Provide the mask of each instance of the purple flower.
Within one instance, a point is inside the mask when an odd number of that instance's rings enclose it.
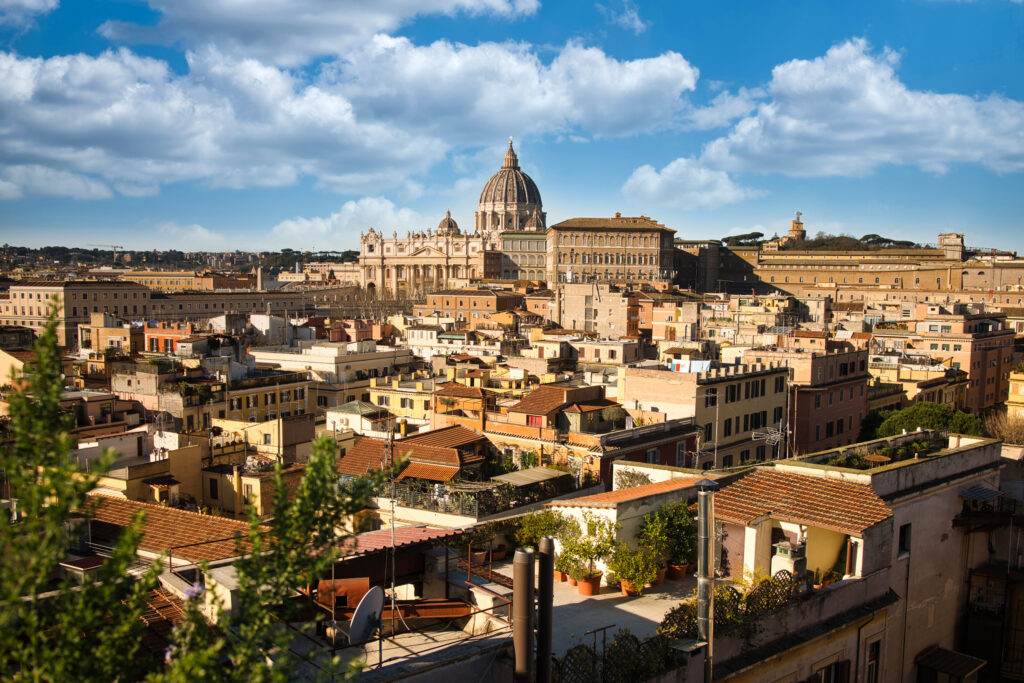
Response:
[[[186,599],[193,599],[198,598],[204,594],[205,590],[204,586],[197,583],[191,585],[186,589],[185,594]]]

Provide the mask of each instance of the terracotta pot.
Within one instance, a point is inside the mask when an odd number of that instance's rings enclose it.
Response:
[[[566,575],[568,579],[570,586],[577,586],[578,584],[577,580],[573,578]]]
[[[491,555],[493,561],[501,561],[506,559],[507,554],[505,549],[497,549],[492,551]]]
[[[553,577],[555,581],[561,582],[565,582],[567,579],[567,573],[563,572],[556,569],[553,572]]]
[[[680,581],[685,580],[691,571],[691,568],[689,564],[670,564],[667,569],[667,577],[669,580]]]
[[[577,586],[579,595],[584,596],[590,596],[597,595],[600,590],[600,584],[602,576],[602,572],[596,572],[596,573],[578,582]]]
[[[657,571],[656,579],[649,584],[651,587],[655,587],[659,585],[664,582],[666,576],[667,570],[666,568],[662,568]]]
[[[621,580],[620,585],[621,591],[624,596],[633,597],[641,595],[641,590],[637,589],[629,582],[625,580]]]
[[[485,551],[477,552],[475,551],[471,553],[471,560],[473,564],[485,564],[487,561],[487,552]]]

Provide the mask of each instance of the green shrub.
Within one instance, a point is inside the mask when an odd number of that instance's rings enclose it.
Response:
[[[650,549],[643,547],[634,550],[623,544],[619,544],[609,565],[610,569],[614,572],[618,579],[629,582],[635,590],[642,592],[644,586],[656,580],[659,567],[659,559]]]

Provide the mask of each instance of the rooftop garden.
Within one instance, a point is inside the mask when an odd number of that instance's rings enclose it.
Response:
[[[847,447],[812,455],[806,461],[834,467],[862,470],[868,470],[907,460],[924,458],[945,450],[947,446],[947,440],[937,432],[920,431],[894,437],[856,444]]]

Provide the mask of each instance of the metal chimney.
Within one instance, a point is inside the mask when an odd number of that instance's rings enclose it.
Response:
[[[531,683],[535,680],[534,643],[534,612],[535,608],[534,593],[534,551],[528,548],[516,550],[513,562],[513,593],[512,618],[515,667],[513,680],[517,683]]]
[[[553,574],[555,547],[554,537],[544,535],[539,542],[538,583],[537,598],[537,610],[536,679],[538,683],[550,683],[551,679],[553,588]]]
[[[706,643],[704,678],[705,683],[711,683],[713,670],[714,604],[715,519],[714,514],[714,492],[718,487],[717,483],[709,479],[704,479],[696,483],[698,490],[698,583],[697,616],[699,638]]]

